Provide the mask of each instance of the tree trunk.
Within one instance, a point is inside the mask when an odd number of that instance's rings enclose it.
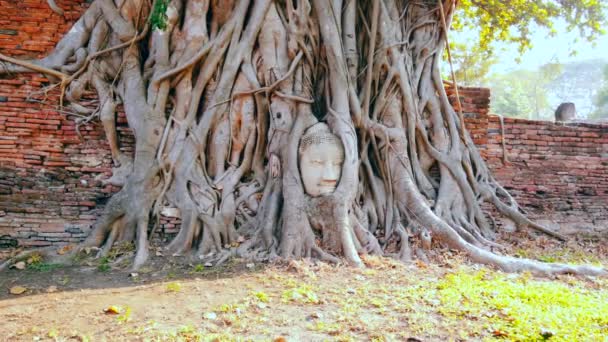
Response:
[[[49,56],[38,61],[20,62],[0,72],[35,70],[60,77],[66,103],[76,111],[88,111],[78,102],[84,89],[94,88],[99,96],[101,117],[117,172],[128,172],[122,190],[111,199],[84,246],[100,246],[103,256],[119,241],[136,241],[135,268],[141,266],[147,258],[149,228],[165,204],[180,208],[182,228],[167,248],[174,254],[191,253],[209,262],[221,262],[233,254],[256,259],[312,257],[337,262],[343,257],[350,265],[363,266],[360,255],[368,253],[394,255],[403,260],[425,256],[429,249],[441,243],[464,252],[474,261],[494,265],[508,271],[528,270],[549,273],[606,274],[602,268],[549,264],[498,255],[489,251],[495,232],[481,206],[484,201],[495,205],[498,212],[522,226],[528,226],[562,238],[522,216],[514,200],[493,178],[464,127],[464,123],[448,102],[439,70],[447,32],[456,5],[452,2],[416,1],[298,0],[282,2],[267,1],[156,0],[152,6],[142,0],[96,0]],[[307,128],[318,122],[326,122],[343,147],[344,155],[339,181],[334,192],[314,198],[305,191],[300,172],[299,143]],[[132,160],[119,152],[114,123],[116,104],[122,101],[128,121],[137,142]]]

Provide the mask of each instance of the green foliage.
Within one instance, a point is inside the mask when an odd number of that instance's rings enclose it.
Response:
[[[441,302],[440,311],[445,317],[479,321],[494,333],[495,337],[505,337],[511,340],[526,341],[539,341],[551,337],[551,341],[601,341],[608,332],[608,292],[604,290],[596,291],[578,286],[572,286],[555,282],[532,280],[530,275],[506,275],[499,273],[491,273],[485,270],[474,272],[470,270],[462,270],[444,277],[437,285],[437,296]]]
[[[100,259],[97,269],[101,272],[108,272],[111,268],[110,264],[110,260],[108,257],[104,257]]]
[[[487,81],[487,76],[491,67],[498,63],[498,59],[486,50],[482,50],[479,45],[471,45],[460,43],[450,42],[451,55],[456,79],[459,85],[468,86],[479,86]],[[443,78],[451,80],[451,75],[443,75]],[[444,72],[450,70],[444,67]]]
[[[166,290],[169,292],[179,292],[181,289],[181,284],[177,282],[171,282],[166,285]]]
[[[253,293],[254,297],[258,300],[263,303],[268,303],[269,301],[269,295],[262,291],[258,291]]]
[[[126,323],[130,321],[131,317],[132,310],[131,307],[127,306],[124,312],[118,316],[117,317],[117,321],[122,324],[122,323]]]
[[[152,11],[149,18],[152,28],[153,29],[157,29],[164,30],[166,27],[167,17],[166,12],[169,4],[169,0],[156,0],[153,5]]]
[[[49,263],[44,262],[43,258],[39,253],[35,253],[31,255],[27,261],[27,268],[33,271],[40,272],[49,272],[65,266],[61,264]]]
[[[341,324],[332,322],[330,323],[322,321],[317,321],[319,322],[312,323],[307,326],[309,330],[327,334],[332,335],[336,335],[343,330],[343,328]]]
[[[491,108],[493,112],[502,115],[513,117],[532,119],[550,119],[553,111],[549,103],[547,93],[549,84],[560,75],[562,68],[561,64],[551,63],[543,66],[536,71],[524,70],[519,70],[500,75],[494,75],[488,79],[487,83],[492,89]]]
[[[236,341],[237,339],[226,333],[209,333],[197,328],[192,325],[185,325],[170,331],[157,331],[155,338],[151,341],[173,341],[177,342],[192,341],[205,341],[221,342]],[[157,330],[154,326],[152,330]]]
[[[98,271],[103,272],[107,272],[111,270],[112,266],[111,264],[114,263],[122,256],[133,253],[135,250],[135,245],[131,242],[127,241],[123,241],[114,245],[108,252],[106,256],[100,258],[97,267]],[[128,262],[125,258],[124,263]],[[119,266],[124,266],[123,264]]]
[[[205,267],[204,264],[198,264],[193,267],[192,273],[203,273],[205,271]]]
[[[296,302],[306,304],[316,304],[320,303],[318,296],[309,285],[303,285],[284,291],[282,295],[283,302]]]
[[[55,270],[64,266],[65,265],[52,263],[36,262],[38,263],[32,263],[28,265],[28,268],[35,271],[40,272],[49,272]]]
[[[557,33],[554,27],[554,22],[561,19],[566,22],[568,30],[578,29],[581,37],[592,44],[601,35],[605,33],[606,18],[603,11],[607,8],[606,2],[601,0],[569,0],[555,1],[551,0],[525,1],[496,1],[461,0],[458,3],[452,26],[455,30],[460,31],[466,29],[479,30],[479,38],[476,44],[480,49],[489,53],[493,52],[492,41],[499,41],[517,44],[519,52],[522,53],[531,48],[532,44],[531,38],[532,32],[538,28],[548,29],[550,37]]]

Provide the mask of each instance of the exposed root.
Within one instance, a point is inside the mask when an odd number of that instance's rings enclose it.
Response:
[[[58,87],[82,124],[99,117],[108,140],[114,168],[113,176],[105,183],[125,186],[109,200],[89,237],[79,247],[96,249],[98,258],[108,258],[123,243],[135,244],[133,268],[142,267],[149,255],[150,219],[157,220],[163,204],[180,209],[182,229],[167,247],[169,254],[194,257],[218,265],[235,256],[261,260],[312,258],[362,267],[365,254],[390,255],[407,263],[415,258],[428,262],[438,241],[467,254],[473,261],[495,266],[509,272],[530,271],[548,274],[566,273],[607,275],[603,268],[542,263],[498,255],[491,250],[505,250],[493,241],[496,232],[481,207],[484,201],[492,203],[500,213],[517,223],[561,239],[566,238],[529,220],[508,193],[496,183],[465,129],[461,105],[456,112],[449,102],[438,70],[455,7],[451,2],[417,1],[329,2],[322,0],[270,1],[167,1],[165,13],[156,13],[152,21],[150,3],[143,0],[96,0],[48,56],[38,61],[22,61],[2,55],[1,73],[36,71],[59,80]],[[298,146],[305,129],[324,120],[343,145],[345,157],[335,192],[314,198],[305,193],[298,163]],[[120,150],[116,130],[116,109],[123,108],[136,141],[133,155]],[[91,88],[99,95],[92,109],[82,97]],[[120,262],[133,254],[121,253]],[[0,265],[5,269],[15,258]]]
[[[50,8],[56,13],[61,16],[65,15],[63,9],[56,4],[55,0],[47,0],[47,2]]]

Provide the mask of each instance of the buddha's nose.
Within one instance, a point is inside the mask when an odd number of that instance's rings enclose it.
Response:
[[[339,177],[339,168],[333,166],[333,165],[329,163],[325,165],[323,169],[323,180],[332,181],[337,181]]]

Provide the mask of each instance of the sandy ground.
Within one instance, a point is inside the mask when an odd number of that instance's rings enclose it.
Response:
[[[415,263],[404,265],[389,259],[369,258],[365,270],[304,261],[270,265],[255,264],[240,260],[235,260],[220,268],[181,263],[167,258],[156,257],[135,276],[122,269],[104,271],[91,266],[62,267],[49,270],[31,269],[19,270],[13,269],[0,273],[0,341],[65,340],[81,341],[198,340],[260,340],[283,341],[362,340],[394,341],[447,340],[463,334],[458,324],[443,317],[437,303],[418,297],[411,288],[422,294],[420,284],[429,284],[460,267],[476,270],[482,266],[470,265],[459,255],[445,250],[443,255],[434,259],[432,264]],[[561,245],[548,238],[507,241],[514,254],[525,253],[530,257],[608,263],[607,241]],[[491,331],[472,329],[465,340],[478,340],[492,337]],[[8,293],[16,285],[27,289],[22,295]],[[591,287],[598,285],[586,279],[577,279]],[[570,278],[558,278],[550,281],[573,282]]]

